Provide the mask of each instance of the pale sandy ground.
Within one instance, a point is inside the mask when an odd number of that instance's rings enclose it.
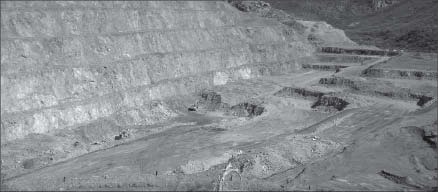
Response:
[[[55,136],[45,136],[41,135],[11,143],[7,149],[2,151],[2,155],[12,154],[5,159],[13,168],[6,169],[12,177],[7,177],[3,185],[3,189],[34,190],[234,190],[429,190],[437,186],[437,158],[436,137],[430,139],[435,140],[435,146],[423,136],[437,133],[437,105],[436,100],[423,107],[417,106],[415,100],[390,98],[357,93],[344,87],[318,85],[319,78],[332,76],[334,72],[320,71],[309,71],[292,74],[244,80],[217,87],[213,90],[222,96],[222,102],[232,105],[248,101],[256,101],[266,108],[262,115],[251,118],[231,116],[221,111],[204,111],[186,112],[186,108],[199,97],[182,97],[178,102],[167,101],[169,107],[180,115],[167,122],[153,126],[131,127],[130,137],[116,146],[88,153],[92,145],[75,147],[71,145],[75,138],[63,132]],[[344,111],[334,111],[328,112],[322,108],[311,109],[313,99],[273,96],[284,87],[297,87],[325,92],[344,99],[350,103]],[[55,151],[52,156],[59,159],[57,164],[39,165],[39,169],[22,169],[20,163],[10,163],[25,158],[27,154],[18,154],[28,150],[40,151],[49,150]],[[436,93],[437,85],[429,81],[403,80],[391,80],[394,86],[421,89],[432,94]],[[367,78],[358,76],[363,69],[388,59],[385,57],[362,66],[357,65],[340,72],[335,76],[358,78],[366,82]],[[112,127],[111,123],[101,123],[100,127]],[[93,134],[104,134],[106,129],[102,129]],[[62,149],[48,149],[48,146],[57,146]],[[63,161],[73,154],[80,156]],[[115,141],[107,141],[113,145]]]

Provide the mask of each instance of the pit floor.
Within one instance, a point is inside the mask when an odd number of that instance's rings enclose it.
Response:
[[[422,107],[417,106],[415,101],[363,95],[347,91],[343,88],[322,86],[318,84],[319,78],[332,76],[334,72],[309,71],[284,75],[258,78],[230,83],[224,86],[215,87],[214,91],[222,96],[222,101],[231,105],[255,99],[265,107],[265,111],[262,115],[250,118],[232,116],[219,111],[197,111],[191,112],[179,107],[179,116],[157,125],[133,127],[132,139],[89,152],[71,147],[60,160],[31,169],[17,167],[1,168],[8,173],[2,185],[2,189],[33,190],[228,190],[234,189],[245,190],[420,190],[437,188],[437,149],[424,140],[424,133],[437,128],[437,103]],[[311,108],[313,101],[301,98],[273,96],[284,87],[296,87],[334,93],[337,97],[346,98],[350,104],[342,111],[334,112]],[[44,151],[72,141],[59,135],[36,135],[2,147],[2,160],[15,163],[18,157],[26,157],[25,150]],[[231,158],[247,156],[252,164],[239,172],[238,179],[224,179]],[[423,91],[436,92],[437,85],[430,81],[400,80],[410,82],[410,87],[425,87]],[[356,66],[338,74],[352,77],[366,66]],[[183,104],[193,102],[188,98],[181,98]],[[382,170],[392,176],[382,175]]]

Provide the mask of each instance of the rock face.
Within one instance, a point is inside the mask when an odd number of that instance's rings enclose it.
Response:
[[[336,28],[323,21],[311,21],[299,19],[296,18],[293,13],[289,13],[289,14],[282,10],[275,8],[271,7],[269,3],[262,1],[231,1],[231,4],[238,9],[244,12],[251,12],[261,17],[271,18],[276,20],[284,24],[292,27],[307,38],[308,41],[317,46],[357,46],[357,44],[349,39],[342,30]]]
[[[299,21],[299,23],[300,23],[306,27],[305,33],[309,41],[319,46],[356,46],[358,45],[347,37],[343,30],[337,29],[323,21]]]
[[[396,69],[388,70],[383,69],[369,68],[363,72],[363,75],[369,77],[381,77],[399,79],[410,79],[421,80],[425,79],[430,80],[434,80],[438,79],[438,72],[434,71],[415,71],[413,70],[409,71]]]
[[[419,1],[403,0],[289,0],[285,1],[273,0],[265,0],[274,8],[280,9],[303,20],[320,21],[324,21],[340,29],[344,30],[346,35],[352,40],[358,44],[363,45],[371,45],[386,49],[399,49],[420,52],[427,52],[434,53],[438,50],[437,25],[435,25],[438,15],[435,14],[438,7],[437,1],[433,0],[423,0]]]
[[[388,7],[393,5],[399,2],[398,0],[372,0],[372,5],[375,10],[379,10],[379,9]]]
[[[151,104],[152,101],[197,92],[202,89],[240,79],[246,79],[262,75],[296,70],[300,57],[310,55],[313,51],[313,47],[291,27],[273,20],[257,18],[248,13],[243,13],[225,2],[178,2],[174,1],[154,2],[150,1],[106,2],[97,1],[93,2],[51,2],[5,2],[1,1],[1,130],[2,142],[18,139],[32,133],[50,133],[55,130],[91,123],[100,118],[122,119],[119,124],[134,122],[146,124],[154,122],[162,117],[171,117],[175,115],[162,104]]]
[[[323,93],[318,91],[314,91],[303,89],[305,88],[300,88],[284,87],[283,89],[279,91],[274,94],[276,96],[287,97],[291,96],[292,97],[300,97],[313,100],[323,96],[325,94]]]

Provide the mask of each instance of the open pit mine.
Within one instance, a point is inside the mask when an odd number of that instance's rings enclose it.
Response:
[[[269,190],[281,191],[300,190],[438,190],[437,107],[437,54],[383,49],[370,45],[361,45],[349,39],[344,32],[323,21],[302,20],[260,1],[1,1],[1,190],[39,191],[140,190],[192,191]]]

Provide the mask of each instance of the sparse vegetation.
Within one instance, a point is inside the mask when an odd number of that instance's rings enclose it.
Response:
[[[295,17],[308,20],[323,20],[336,27],[343,29],[352,40],[362,44],[371,45],[375,45],[381,48],[410,50],[410,51],[437,52],[438,48],[438,27],[437,23],[438,17],[436,13],[438,10],[438,1],[432,0],[409,0],[387,1],[388,4],[384,7],[378,7],[376,0],[341,0],[337,1],[319,0],[290,0],[286,1],[274,0],[266,0],[274,7],[283,10],[294,15]]]

